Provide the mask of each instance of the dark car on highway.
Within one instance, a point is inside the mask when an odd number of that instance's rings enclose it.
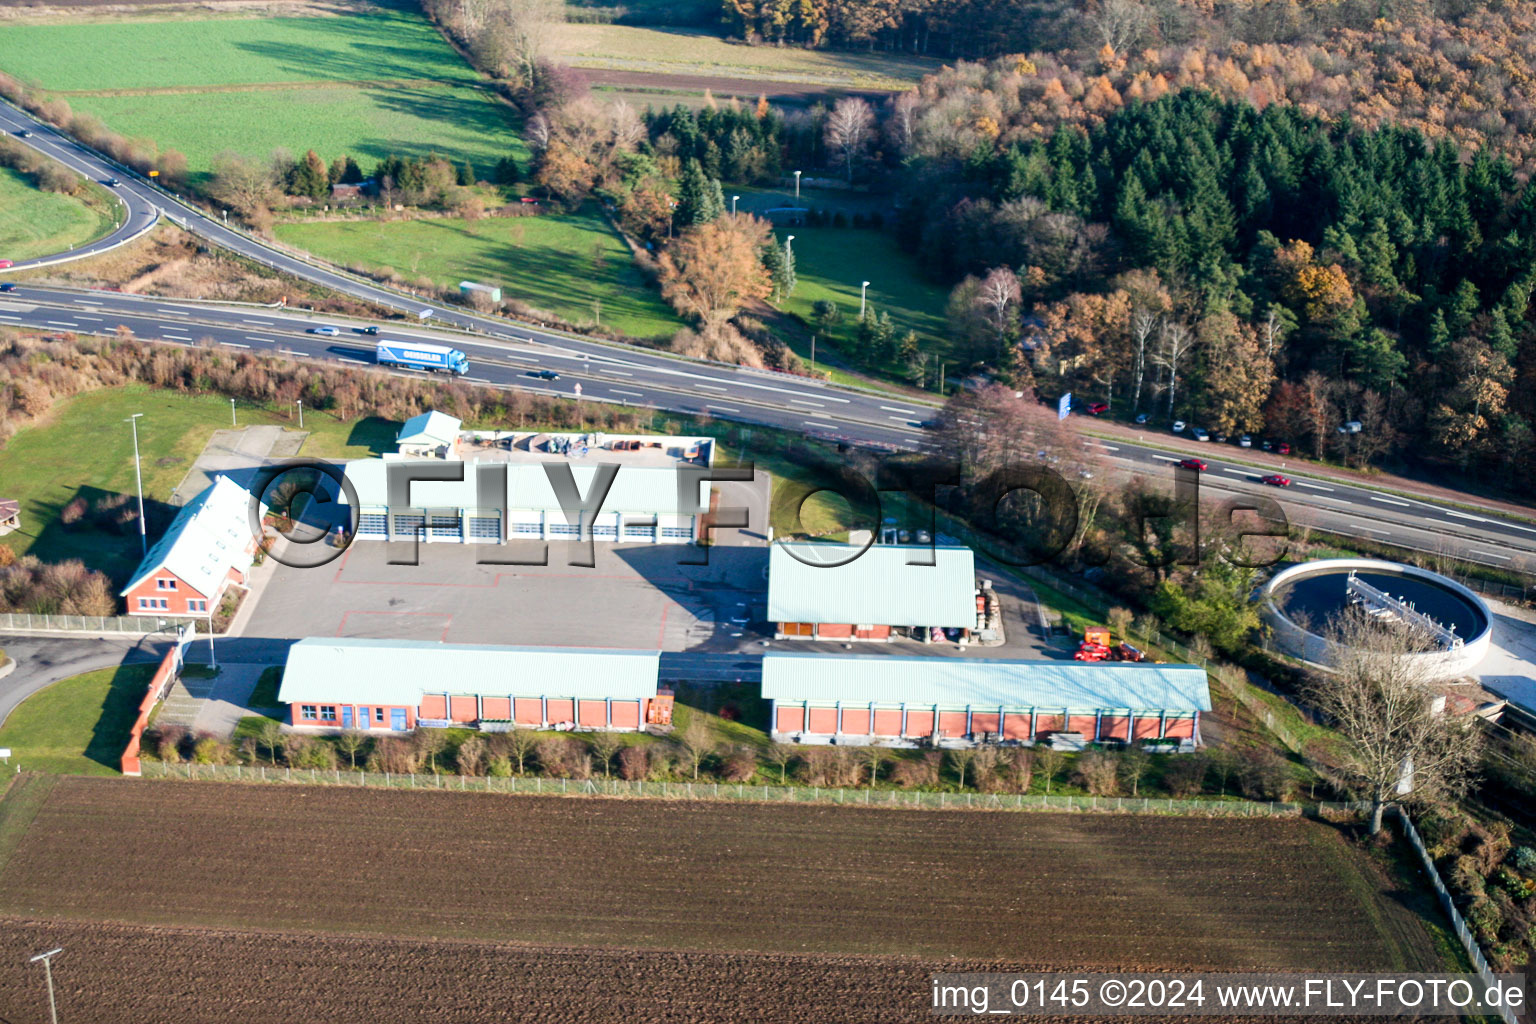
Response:
[[[380,329],[376,326],[366,326],[364,327],[354,327],[353,332],[366,335],[377,335]]]
[[[560,375],[556,372],[551,370],[529,370],[526,375],[535,378],[550,381],[558,380]]]
[[[0,293],[9,292],[13,292],[16,286],[12,283],[4,283],[0,285]]]

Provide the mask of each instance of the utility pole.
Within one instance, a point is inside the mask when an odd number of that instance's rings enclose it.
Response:
[[[29,962],[42,962],[44,966],[49,1001],[50,1017],[52,1024],[58,1024],[54,991],[51,978],[51,958],[63,951],[61,947],[32,957]]]
[[[143,498],[142,480],[139,451],[137,440],[137,419],[141,417],[143,413],[134,413],[127,420],[132,425],[136,481],[138,500],[138,522],[141,541],[141,557],[147,556],[147,538]]]

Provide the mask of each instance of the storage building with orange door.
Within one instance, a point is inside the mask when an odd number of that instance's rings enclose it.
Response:
[[[579,648],[460,645],[429,641],[347,638],[308,638],[295,643],[289,651],[278,699],[289,708],[291,725],[302,727],[402,731],[426,727],[471,726],[494,732],[518,728],[636,731],[651,721],[670,721],[671,694],[657,692],[659,652]]]
[[[1064,662],[802,653],[765,655],[761,696],[771,702],[771,734],[777,742],[962,746],[986,742],[1032,743],[1056,733],[1078,734],[1086,742],[1164,740],[1200,743],[1200,714],[1211,708],[1206,672],[1193,665]]]
[[[919,627],[974,629],[978,626],[977,593],[973,552],[964,546],[874,544],[868,546],[807,542],[781,542],[771,545],[769,560],[768,620],[775,624],[776,639],[889,641],[895,632]]]

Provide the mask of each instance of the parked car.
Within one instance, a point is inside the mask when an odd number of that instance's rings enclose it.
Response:
[[[341,333],[337,327],[331,326],[320,326],[307,329],[307,333],[325,336],[337,336]]]
[[[1145,424],[1148,420],[1148,414],[1144,413],[1138,413],[1134,419],[1134,422],[1139,425]]]
[[[1226,434],[1221,433],[1216,433],[1213,437],[1214,443],[1218,443],[1222,444],[1226,443],[1228,439]]]
[[[1279,442],[1276,446],[1276,451],[1282,455],[1287,455],[1291,454],[1291,446],[1286,442]]]
[[[1173,433],[1182,433],[1184,430],[1186,425],[1184,421],[1180,420],[1175,420],[1171,427]]]
[[[1240,447],[1249,448],[1252,446],[1252,441],[1251,436],[1247,434],[1244,434],[1239,437],[1237,442]]]
[[[1179,467],[1194,470],[1198,472],[1204,472],[1208,470],[1208,465],[1203,459],[1191,457],[1181,460],[1178,464]]]
[[[1273,450],[1273,442],[1264,439],[1261,443],[1262,450],[1267,451]]]
[[[1095,402],[1087,406],[1087,412],[1091,415],[1097,416],[1107,411],[1109,407],[1107,403],[1099,402]]]
[[[1191,432],[1191,436],[1196,440],[1202,442],[1210,442],[1210,434],[1204,428],[1194,427]]]
[[[15,285],[12,283],[7,282],[7,283],[0,284],[0,293],[11,292],[15,290]]]
[[[1291,483],[1291,479],[1279,474],[1270,474],[1262,477],[1260,482],[1267,485],[1282,487],[1288,487]]]
[[[529,370],[526,375],[533,378],[549,381],[558,380],[560,375],[555,371],[545,369],[545,370]]]

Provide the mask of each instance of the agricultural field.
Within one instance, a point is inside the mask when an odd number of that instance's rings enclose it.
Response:
[[[894,91],[908,88],[924,75],[938,70],[942,62],[900,54],[821,51],[794,47],[748,46],[729,43],[711,29],[641,27],[624,25],[567,23],[556,29],[553,51],[574,67],[653,74],[795,83],[875,91]]]
[[[1437,953],[1413,903],[1333,827],[1305,820],[1180,818],[908,811],[825,807],[550,798],[312,787],[68,778],[50,779],[46,799],[0,801],[0,832],[14,847],[0,869],[0,913],[87,922],[340,933],[403,940],[436,939],[717,953],[956,958],[1056,968],[1434,970]],[[179,835],[176,872],[163,871],[167,829]]]
[[[60,522],[60,511],[77,496],[92,502],[99,497],[134,493],[133,438],[125,418],[140,411],[139,440],[146,502],[166,502],[214,431],[229,426],[229,400],[215,395],[193,395],[134,386],[88,392],[56,405],[42,421],[17,433],[0,452],[0,476],[8,496],[22,499],[22,527],[0,541],[18,555],[33,554],[49,562],[76,557],[120,580],[139,562],[138,537],[127,534],[115,535],[93,528],[65,529]],[[340,422],[321,412],[308,412],[304,424],[310,433],[302,454],[317,457],[359,457],[373,453],[381,437],[392,437],[391,424],[375,430],[376,421]],[[291,425],[285,415],[242,405],[239,422]]]
[[[207,172],[216,154],[227,149],[262,158],[279,146],[298,153],[313,147],[327,162],[348,152],[369,165],[391,154],[420,157],[434,150],[458,162],[466,158],[486,169],[508,153],[526,159],[511,109],[495,100],[474,73],[417,12],[401,7],[347,15],[284,17],[145,18],[12,24],[0,36],[0,69],[67,101],[75,111],[94,114],[115,131],[185,153],[194,179]],[[95,58],[106,52],[127,58],[104,63]]]
[[[387,268],[410,280],[425,276],[438,286],[455,287],[465,279],[502,286],[504,297],[576,325],[596,321],[609,328],[637,338],[667,337],[684,325],[635,266],[632,254],[590,205],[575,213],[469,221],[449,217],[391,221],[325,221],[280,223],[274,231],[280,240],[337,262],[379,270]]]
[[[14,169],[0,167],[0,257],[17,261],[57,253],[94,240],[110,232],[116,224],[117,209],[95,191],[87,190],[82,196],[76,197],[38,190]]]

